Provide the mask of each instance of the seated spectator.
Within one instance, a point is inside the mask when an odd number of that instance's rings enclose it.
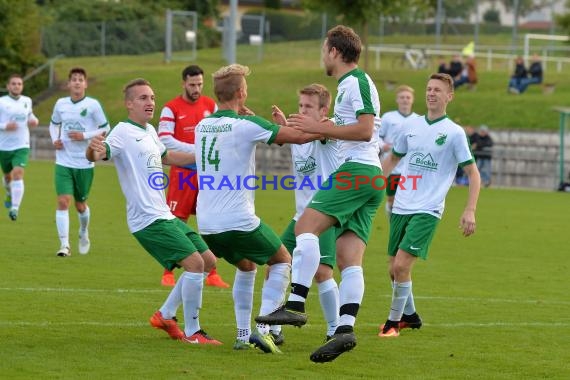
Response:
[[[509,86],[508,90],[512,93],[519,94],[520,92],[519,87],[520,89],[521,80],[527,78],[527,70],[525,66],[523,58],[519,55],[515,60],[515,67],[514,72],[509,81]]]
[[[455,80],[456,78],[458,79],[463,70],[463,64],[460,54],[455,54],[457,55],[454,55],[450,62],[447,73]]]
[[[449,74],[449,67],[442,56],[439,57],[440,61],[438,68],[438,73],[442,73]]]
[[[522,79],[519,86],[519,93],[523,93],[529,85],[534,84],[538,84],[542,83],[543,79],[543,70],[541,61],[539,55],[533,55],[531,60],[531,64],[528,71],[529,77]]]
[[[460,75],[458,79],[454,79],[454,89],[464,84],[468,84],[472,87],[478,82],[475,57],[472,55],[467,57],[463,70]]]

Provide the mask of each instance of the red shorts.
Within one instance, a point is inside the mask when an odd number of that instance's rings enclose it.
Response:
[[[198,192],[198,181],[197,172],[193,170],[172,166],[170,170],[169,179],[170,180],[166,199],[172,213],[177,217],[186,220],[192,215],[196,215],[196,208]]]

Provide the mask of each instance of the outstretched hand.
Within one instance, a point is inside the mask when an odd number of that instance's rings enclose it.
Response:
[[[101,134],[93,137],[90,141],[88,147],[92,149],[94,151],[100,153],[106,153],[106,149],[105,145],[103,141],[105,140],[105,134]]]
[[[314,119],[306,115],[300,114],[291,114],[287,120],[288,124],[305,133],[316,134],[323,134],[325,125],[323,122]]]

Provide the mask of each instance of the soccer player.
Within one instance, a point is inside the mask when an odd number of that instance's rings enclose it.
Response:
[[[260,314],[264,315],[278,307],[284,297],[289,280],[291,256],[275,232],[255,215],[254,197],[255,151],[257,143],[304,143],[317,139],[322,136],[303,133],[293,128],[283,127],[256,116],[240,115],[248,95],[246,77],[250,72],[248,67],[237,64],[233,64],[221,68],[213,74],[214,91],[220,108],[216,113],[202,120],[196,128],[196,161],[201,189],[198,195],[197,218],[199,232],[215,254],[237,267],[233,288],[234,307],[238,332],[234,350],[247,349],[255,346],[268,353],[279,353],[267,324],[258,323],[255,331],[251,333],[251,318],[253,302],[253,294],[257,265],[270,265],[268,276],[263,286]]]
[[[159,182],[163,180],[162,164],[187,165],[195,161],[194,154],[184,152],[168,151],[160,141],[154,127],[148,123],[153,117],[155,106],[155,96],[149,82],[143,79],[135,79],[127,84],[124,89],[124,99],[128,114],[128,120],[117,124],[106,138],[102,135],[98,135],[91,140],[86,152],[87,160],[92,161],[114,159],[119,181],[126,200],[127,212],[127,223],[130,231],[147,252],[166,268],[183,267],[184,271],[175,287],[171,291],[164,304],[150,319],[150,324],[155,328],[165,330],[171,338],[190,344],[222,344],[209,336],[200,328],[199,313],[202,304],[203,272],[215,263],[215,257],[198,234],[186,224],[173,215],[165,201],[164,194]],[[175,314],[180,304],[183,305],[185,327],[183,331],[178,327]]]
[[[195,153],[195,128],[198,122],[216,111],[217,106],[214,100],[202,94],[204,81],[203,76],[204,72],[199,66],[191,65],[182,70],[182,94],[166,103],[161,112],[157,135],[168,150]],[[196,204],[198,192],[198,183],[196,165],[192,164],[185,167],[171,166],[169,176],[170,182],[166,200],[173,214],[186,223],[191,214],[196,215]],[[229,284],[225,283],[216,270],[215,265],[206,278],[206,285],[224,288],[229,288]],[[175,279],[173,271],[165,269],[161,281],[162,286],[175,286]]]
[[[0,98],[0,163],[3,174],[3,182],[6,193],[4,204],[9,210],[9,218],[13,221],[17,220],[19,208],[24,194],[24,169],[28,162],[30,143],[30,137],[29,128],[38,126],[38,118],[33,114],[32,101],[29,97],[22,95],[24,87],[23,78],[18,74],[11,74],[6,85],[8,94]]]
[[[382,117],[379,135],[383,145],[381,147],[382,153],[382,159],[386,159],[391,153],[392,147],[397,138],[401,135],[402,125],[408,118],[419,116],[412,110],[414,99],[414,89],[406,85],[401,85],[396,90],[396,102],[398,106],[397,110],[386,112]],[[386,204],[385,206],[386,214],[390,217],[393,204],[400,176],[400,170],[397,166],[388,178],[388,183],[386,187]]]
[[[401,167],[402,179],[416,177],[416,184],[404,182],[396,194],[392,215],[390,221],[390,234],[388,246],[389,264],[389,272],[393,282],[393,290],[392,301],[388,319],[380,328],[379,337],[397,337],[402,328],[421,328],[422,322],[416,311],[413,297],[411,272],[417,258],[427,259],[428,250],[444,210],[445,197],[454,180],[458,165],[462,167],[469,179],[469,189],[467,203],[460,220],[460,226],[464,236],[469,236],[475,232],[475,213],[480,187],[480,176],[469,146],[469,142],[464,130],[447,117],[446,108],[453,98],[454,92],[453,79],[447,74],[432,74],[427,82],[426,93],[427,115],[407,120],[403,127],[403,137],[395,141],[393,152],[384,163],[387,174],[401,159],[404,163]]]
[[[69,207],[73,197],[78,215],[80,225],[79,232],[79,254],[88,254],[90,247],[88,228],[90,220],[90,211],[87,201],[94,176],[94,163],[88,161],[85,157],[85,151],[91,138],[107,133],[110,129],[108,121],[98,100],[85,95],[88,84],[86,71],[82,67],[71,68],[68,77],[68,88],[71,96],[58,99],[54,107],[50,125],[50,135],[56,151],[55,172],[55,185],[57,197],[56,224],[60,243],[60,247],[56,254],[60,257],[67,257],[71,255],[69,239]]]
[[[291,144],[294,180],[296,185],[295,190],[296,213],[280,238],[289,252],[293,252],[296,246],[296,241],[294,232],[296,223],[318,188],[341,164],[338,143],[335,139],[324,139],[302,144]],[[320,258],[319,265],[315,277],[318,288],[320,302],[327,325],[326,337],[328,338],[333,335],[338,325],[339,313],[339,293],[337,284],[333,276],[333,269],[336,263],[336,242],[335,228],[332,227],[319,236]],[[326,119],[330,109],[331,95],[325,86],[318,84],[312,84],[300,90],[298,108],[299,114],[307,115],[318,121]],[[276,344],[283,342],[283,336],[280,331],[282,326],[270,326]],[[279,116],[273,120],[281,120],[281,124],[285,124],[285,116],[282,111],[275,107],[273,114]]]
[[[340,309],[339,325],[331,338],[309,356],[313,362],[328,362],[356,346],[356,339],[353,329],[364,292],[362,261],[374,217],[383,197],[382,183],[373,183],[382,173],[379,157],[379,143],[378,130],[380,123],[380,104],[378,92],[372,79],[357,66],[362,46],[359,36],[349,27],[338,25],[328,31],[322,47],[323,62],[327,74],[339,80],[334,108],[335,121],[317,121],[306,115],[291,115],[287,121],[290,125],[307,133],[314,133],[339,140],[343,163],[332,175],[330,184],[325,183],[326,190],[320,190],[316,193],[295,226],[296,246],[293,255],[291,291],[286,304],[267,316],[260,316],[255,319],[259,323],[302,325],[306,323],[305,303],[312,280],[317,270],[320,258],[319,235],[334,225],[337,229],[336,253],[338,266],[341,272],[341,282],[339,287]]]

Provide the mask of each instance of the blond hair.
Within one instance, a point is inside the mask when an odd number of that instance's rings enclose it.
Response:
[[[123,89],[124,97],[125,100],[130,100],[132,97],[132,93],[131,89],[134,87],[139,86],[151,86],[150,82],[145,79],[141,78],[137,78],[130,81],[125,85]]]
[[[305,87],[299,91],[299,95],[307,95],[312,96],[314,95],[318,96],[319,102],[319,108],[330,107],[331,97],[330,93],[326,87],[320,84],[315,83]]]
[[[214,73],[212,75],[214,83],[214,92],[218,100],[222,102],[233,100],[237,91],[242,87],[245,76],[249,76],[250,72],[249,67],[238,64],[233,64],[222,67]]]
[[[413,94],[415,93],[415,90],[411,87],[407,85],[401,85],[397,87],[395,92],[398,94],[405,91],[409,92]]]

